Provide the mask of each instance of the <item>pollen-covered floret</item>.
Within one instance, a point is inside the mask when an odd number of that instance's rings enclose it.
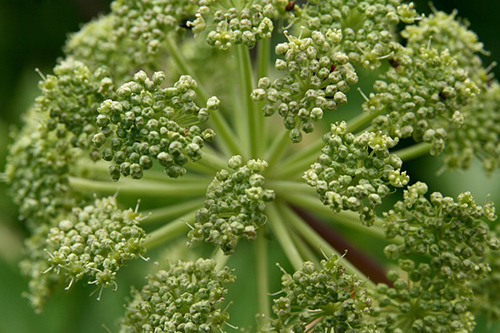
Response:
[[[174,178],[181,176],[186,172],[184,165],[190,161],[198,161],[201,157],[201,150],[205,141],[211,141],[216,134],[210,129],[201,130],[196,124],[207,120],[210,112],[217,111],[220,101],[215,97],[209,98],[205,107],[201,108],[195,104],[196,94],[194,90],[197,84],[190,76],[181,76],[173,87],[165,88],[160,87],[165,77],[163,72],[155,72],[150,80],[144,71],[140,71],[134,76],[134,80],[124,84],[117,90],[115,99],[108,99],[101,104],[98,110],[97,123],[99,130],[93,137],[92,141],[96,147],[101,149],[103,159],[107,161],[113,161],[108,171],[114,180],[118,180],[120,175],[129,176],[135,179],[142,178],[144,170],[150,169],[153,165],[153,160],[157,160],[164,168],[167,175]]]
[[[277,112],[284,118],[284,124],[286,129],[290,130],[290,137],[293,142],[301,142],[303,133],[311,133],[314,129],[314,123],[322,119],[323,113],[336,110],[338,106],[347,103],[347,93],[352,85],[357,83],[358,78],[348,56],[344,53],[335,51],[343,37],[341,31],[328,29],[325,33],[314,31],[310,38],[299,38],[292,36],[287,36],[289,40],[276,46],[276,54],[285,59],[277,59],[275,65],[276,69],[285,73],[284,77],[279,78],[273,81],[266,77],[259,79],[258,88],[252,92],[252,100],[257,101],[265,100],[266,104],[263,108],[264,116],[270,116]]]
[[[399,22],[412,23],[418,16],[413,7],[413,3],[401,4],[401,0],[358,0],[348,1],[330,0],[326,1],[320,0],[312,0],[305,6],[303,15],[308,29],[312,31],[319,31],[323,32],[329,29],[339,29],[344,37],[339,42],[339,48],[348,55],[353,65],[360,65],[373,69],[380,66],[381,60],[400,48],[400,44],[396,41],[395,34],[396,26]]]
[[[47,236],[46,250],[50,267],[56,274],[64,276],[69,283],[68,289],[75,282],[83,278],[87,279],[89,284],[94,284],[101,288],[116,285],[115,278],[117,271],[129,260],[142,256],[146,250],[143,244],[147,233],[138,225],[143,218],[131,209],[123,210],[119,208],[115,196],[96,200],[93,204],[80,208],[73,208],[72,213],[59,222],[58,226],[50,229]]]
[[[363,104],[363,109],[367,112],[373,112],[379,114],[372,123],[375,128],[391,136],[402,138],[412,137],[416,142],[424,142],[432,144],[431,154],[438,154],[443,150],[447,141],[447,132],[461,126],[463,122],[462,109],[475,97],[479,90],[476,84],[469,79],[467,71],[458,66],[457,62],[448,50],[440,51],[431,47],[424,46],[414,49],[406,48],[397,53],[391,60],[391,67],[374,85],[374,93],[370,94],[369,100]]]
[[[139,291],[134,291],[134,298],[128,306],[125,316],[121,321],[121,332],[143,332],[147,333],[160,332],[224,332],[224,324],[229,319],[229,315],[222,307],[227,290],[225,286],[232,283],[236,280],[227,266],[217,271],[215,261],[208,259],[199,259],[195,262],[179,262],[170,265],[169,270],[160,270],[154,275],[148,277],[148,283]]]
[[[277,317],[272,324],[275,332],[326,332],[331,330],[337,332],[368,332],[364,316],[371,312],[371,301],[363,287],[363,282],[353,275],[346,272],[338,257],[334,255],[327,259],[321,261],[321,268],[316,267],[312,262],[305,262],[301,269],[292,274],[285,273],[282,277],[282,291],[285,295],[274,300],[273,311]]]
[[[236,155],[229,160],[228,164],[230,171],[224,169],[218,172],[215,178],[208,188],[206,196],[205,207],[196,212],[196,222],[193,228],[189,233],[192,242],[201,241],[206,241],[218,246],[223,250],[226,255],[233,252],[240,238],[253,239],[257,236],[257,229],[266,222],[267,218],[264,214],[266,203],[275,199],[274,191],[264,188],[265,179],[262,174],[267,166],[266,161],[256,160],[249,160],[245,165],[241,156]]]
[[[391,191],[390,187],[401,187],[406,185],[410,179],[405,172],[401,172],[402,160],[395,155],[389,153],[389,149],[395,146],[398,141],[378,132],[365,132],[356,137],[347,131],[347,126],[345,122],[332,124],[330,133],[326,134],[323,139],[326,144],[317,162],[313,164],[303,177],[309,185],[315,188],[323,204],[331,208],[333,212],[339,212],[343,210],[360,211],[363,222],[369,225],[374,222],[375,214],[374,210]]]

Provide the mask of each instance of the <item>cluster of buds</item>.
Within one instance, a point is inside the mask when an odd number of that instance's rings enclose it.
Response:
[[[232,45],[243,44],[249,47],[253,47],[258,40],[270,38],[274,28],[272,20],[277,17],[278,13],[273,1],[265,0],[261,0],[243,3],[242,8],[231,7],[229,8],[225,6],[221,2],[212,0],[200,0],[196,17],[192,22],[188,22],[188,27],[191,27],[196,37],[210,27],[214,26],[208,33],[206,39],[208,44],[222,50],[228,50]]]
[[[320,270],[311,262],[305,262],[301,269],[292,274],[285,273],[282,277],[282,291],[285,295],[274,300],[273,311],[277,317],[273,322],[273,327],[276,332],[324,332],[328,331],[343,332],[349,332],[353,331],[368,332],[366,323],[363,317],[371,312],[371,300],[362,286],[363,282],[353,275],[346,272],[336,255],[322,261]],[[301,309],[296,313],[295,308]]]
[[[401,172],[402,160],[395,155],[389,153],[389,149],[395,146],[398,141],[380,133],[366,132],[356,137],[347,131],[347,125],[344,121],[340,123],[332,124],[330,132],[324,136],[325,146],[317,162],[313,164],[303,177],[309,185],[315,188],[322,202],[334,212],[345,210],[358,211],[364,223],[368,225],[372,224],[375,218],[375,209],[391,191],[389,185],[393,187],[403,187],[408,183],[409,179],[405,172]]]
[[[158,332],[213,332],[217,331],[223,332],[223,326],[229,318],[229,314],[221,308],[224,301],[224,297],[227,292],[225,285],[232,284],[236,280],[227,266],[217,271],[215,261],[208,259],[199,259],[195,262],[184,262],[180,261],[175,264],[171,264],[169,270],[160,270],[155,275],[148,277],[148,283],[139,291],[134,292],[134,298],[128,306],[125,316],[121,321],[121,332],[145,332],[149,333]]]
[[[285,59],[276,59],[275,66],[277,70],[285,72],[285,76],[272,81],[266,77],[259,79],[258,88],[252,92],[252,100],[257,101],[266,101],[263,111],[265,116],[270,116],[277,112],[284,118],[284,124],[286,129],[290,130],[290,137],[293,142],[301,142],[303,133],[311,133],[314,129],[314,123],[322,118],[324,112],[330,112],[336,110],[338,106],[347,103],[347,93],[352,85],[357,83],[358,78],[346,54],[334,51],[342,39],[342,32],[330,29],[323,33],[315,30],[309,38],[299,38],[288,36],[289,41],[277,45],[275,50],[277,55]]]
[[[209,128],[202,132],[199,127],[194,124],[208,120],[210,112],[217,111],[220,102],[215,96],[208,99],[206,107],[200,108],[195,104],[196,94],[194,90],[197,83],[189,76],[181,76],[179,80],[173,87],[165,88],[160,87],[165,77],[164,72],[154,72],[152,79],[148,78],[145,72],[141,71],[134,76],[134,80],[124,84],[118,89],[114,100],[109,99],[103,102],[98,110],[97,124],[100,128],[92,139],[95,146],[102,149],[102,159],[114,162],[109,168],[109,173],[114,180],[118,180],[122,174],[137,179],[143,178],[143,171],[152,168],[154,158],[163,166],[168,176],[175,178],[183,175],[186,171],[183,166],[190,161],[198,161],[201,157],[201,151],[204,141],[211,141],[216,134]]]
[[[233,253],[240,238],[253,239],[257,236],[257,228],[265,223],[267,219],[264,214],[266,203],[275,199],[274,191],[263,188],[265,179],[262,174],[267,166],[267,162],[259,160],[249,160],[245,165],[241,156],[236,155],[229,160],[228,165],[231,171],[224,169],[218,172],[215,178],[207,189],[205,207],[196,212],[196,222],[193,228],[189,233],[192,242],[201,241],[206,241],[218,246],[227,254]]]
[[[122,210],[118,207],[115,196],[101,199],[96,199],[93,205],[89,205],[82,208],[74,208],[71,214],[61,221],[58,226],[50,229],[47,238],[47,252],[49,259],[50,269],[55,271],[59,275],[64,275],[69,282],[68,290],[74,282],[85,277],[89,280],[88,284],[95,284],[99,287],[103,288],[116,285],[115,278],[117,271],[129,260],[142,256],[146,250],[143,244],[146,236],[145,231],[138,225],[143,218],[132,209]]]
[[[326,1],[311,0],[304,9],[304,16],[307,28],[313,31],[324,31],[329,28],[338,29],[342,32],[343,36],[340,47],[349,57],[354,65],[360,64],[365,67],[372,69],[380,66],[382,60],[400,47],[398,43],[394,41],[394,34],[396,26],[399,22],[408,23],[413,23],[418,16],[412,3],[402,5],[400,0],[361,0],[347,1],[330,0]]]

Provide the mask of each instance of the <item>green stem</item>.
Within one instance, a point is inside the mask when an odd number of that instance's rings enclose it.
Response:
[[[270,318],[270,306],[268,294],[269,290],[268,275],[269,277],[268,268],[268,241],[265,234],[265,226],[260,228],[258,236],[254,243],[255,255],[256,267],[257,298],[259,314],[263,315],[264,321],[266,318]]]
[[[290,140],[289,134],[289,130],[284,129],[275,140],[271,143],[271,145],[264,155],[264,158],[272,168],[274,167],[281,158],[289,146]]]
[[[309,166],[315,162],[320,154],[321,150],[325,144],[321,138],[317,138],[314,142],[310,143],[307,147],[301,150],[297,153],[293,155],[278,166],[277,170],[282,170],[280,173],[280,179],[288,179],[295,176],[299,175],[306,170]]]
[[[286,229],[285,223],[282,217],[279,213],[276,207],[276,203],[272,203],[267,206],[267,215],[269,219],[269,222],[273,229],[274,233],[284,252],[295,270],[301,269],[303,262],[300,254],[290,236],[288,227]]]
[[[175,183],[164,183],[145,180],[138,181],[128,180],[121,180],[117,182],[111,182],[91,180],[75,177],[69,177],[69,184],[74,189],[81,192],[90,192],[108,194],[130,195],[148,197],[186,197],[201,196],[205,194],[208,183],[207,179],[202,179],[197,183],[193,183],[189,182],[183,183],[181,179]]]
[[[148,250],[158,245],[178,236],[182,234],[186,234],[189,230],[189,223],[193,223],[195,219],[195,211],[190,211],[192,212],[186,214],[179,218],[164,226],[160,228],[155,230],[149,234],[144,244]]]
[[[271,41],[268,37],[258,42],[257,51],[257,76],[256,85],[259,79],[268,76],[269,66],[270,61],[269,57],[271,45]],[[261,137],[262,148],[263,150],[268,141],[268,137],[271,132],[265,127],[268,123],[263,115],[262,110],[263,102],[258,103],[260,115],[258,119],[259,119],[258,128],[261,129]]]
[[[215,260],[216,264],[216,271],[219,271],[223,269],[227,262],[229,258],[229,256],[224,254],[224,252],[219,248],[218,247],[213,256],[213,260]]]
[[[214,151],[208,150],[208,149],[203,152],[202,160],[198,161],[199,162],[203,162],[204,165],[209,167],[210,168],[214,171],[218,171],[221,169],[227,168],[227,161],[220,156]]]
[[[320,267],[320,263],[318,259],[316,254],[313,252],[309,246],[297,233],[294,232],[290,234],[292,238],[303,258],[308,258],[306,259],[310,261],[315,263],[314,264],[318,267]]]
[[[313,246],[317,246],[320,250],[328,255],[334,254],[341,258],[343,255],[339,253],[327,242],[310,227],[288,207],[284,204],[279,204],[278,209],[281,214],[296,230],[306,241]],[[349,262],[343,259],[342,264],[346,269],[349,273],[354,274],[359,278],[365,280],[371,287],[375,287],[375,284],[369,280],[361,271]]]
[[[241,98],[245,106],[245,119],[238,119],[246,122],[246,133],[247,141],[249,144],[249,157],[253,158],[257,158],[262,147],[261,136],[260,138],[261,130],[260,126],[262,122],[259,118],[264,117],[255,108],[256,104],[252,101],[250,96],[253,89],[253,82],[254,82],[252,65],[249,53],[247,47],[242,44],[236,46],[237,52],[237,60],[240,76],[240,80],[242,84],[241,91]]]
[[[265,39],[260,40],[257,47],[257,75],[259,79],[268,76],[269,61],[270,45],[271,42],[269,38],[265,38]]]
[[[347,121],[347,128],[348,132],[353,133],[355,133],[363,129],[375,118],[382,113],[380,112],[362,112],[362,113],[355,117]]]
[[[228,155],[234,155],[239,153],[239,146],[235,135],[221,112],[215,112],[210,115],[210,121],[212,122],[216,132],[222,139],[217,141],[223,151]],[[200,99],[204,102],[208,100],[209,95],[202,85],[195,72],[190,66],[188,62],[183,55],[181,51],[178,47],[173,36],[171,34],[167,34],[167,38],[165,40],[165,45],[169,54],[170,54],[181,71],[183,73],[191,76],[198,84],[195,91]]]
[[[305,209],[306,211],[313,212],[327,218],[328,221],[333,224],[340,224],[353,230],[370,234],[386,241],[386,234],[381,224],[382,220],[376,220],[373,226],[369,227],[362,225],[357,213],[349,211],[344,211],[337,213],[333,213],[330,208],[322,204],[316,195],[310,195],[300,191],[294,192],[288,187],[275,187],[272,188],[276,191],[276,194],[290,203],[298,207]]]
[[[205,161],[203,163],[201,160],[194,163],[190,163],[186,165],[185,166],[189,173],[191,170],[201,174],[210,176],[211,178],[214,174],[214,170],[218,170],[216,169],[215,169]]]
[[[145,212],[142,214],[148,217],[140,224],[145,225],[160,222],[166,222],[181,215],[186,214],[198,208],[202,208],[204,199],[199,198],[190,201],[186,201],[178,203],[173,204],[168,206],[156,209],[150,211],[148,216],[148,212]]]
[[[419,157],[425,155],[429,153],[432,147],[430,144],[426,143],[419,143],[406,148],[401,149],[393,152],[395,154],[399,157],[404,161],[408,161]]]
[[[315,189],[310,186],[303,181],[290,181],[274,180],[270,180],[266,182],[267,186],[275,191],[278,196],[286,197],[288,195],[298,193],[309,195],[316,198],[319,203],[319,199],[317,199]]]

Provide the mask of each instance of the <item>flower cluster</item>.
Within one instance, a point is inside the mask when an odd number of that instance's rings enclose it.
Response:
[[[228,50],[232,45],[243,44],[249,47],[253,47],[257,41],[271,37],[274,28],[272,19],[278,16],[278,12],[274,1],[264,0],[245,2],[242,7],[226,7],[222,2],[211,0],[200,0],[196,17],[192,22],[188,22],[188,27],[192,27],[195,36],[199,36],[204,30],[209,30],[206,39],[208,44],[222,50]]]
[[[441,51],[448,50],[456,61],[459,67],[468,71],[468,77],[480,88],[480,93],[464,107],[460,109],[463,120],[460,127],[447,128],[447,141],[443,156],[447,168],[468,168],[474,156],[478,157],[482,162],[485,170],[490,173],[498,167],[500,158],[500,148],[499,144],[500,132],[500,119],[497,111],[500,107],[499,88],[498,83],[493,80],[493,75],[482,66],[481,54],[485,54],[483,44],[479,42],[476,34],[467,29],[467,25],[457,20],[456,12],[449,15],[442,12],[437,12],[419,22],[418,26],[409,26],[401,33],[407,40],[408,45],[414,48],[418,46],[429,42],[432,47]]]
[[[400,261],[399,265],[404,273],[401,277],[397,271],[390,271],[388,275],[393,281],[393,288],[381,283],[377,287],[375,297],[378,301],[374,306],[372,314],[376,327],[383,332],[439,332],[443,333],[472,332],[475,324],[473,315],[468,309],[470,302],[470,286],[461,284],[450,285],[434,274],[433,269],[427,264],[416,264],[410,260]]]
[[[459,67],[454,57],[446,50],[442,51],[432,48],[422,46],[416,49],[404,48],[391,59],[391,68],[374,85],[374,93],[370,94],[370,99],[362,105],[365,112],[374,112],[381,115],[373,119],[373,126],[391,136],[403,138],[411,137],[418,142],[426,142],[432,144],[432,154],[438,154],[444,149],[448,130],[460,127],[465,120],[459,110],[473,99],[479,91],[475,83],[469,79],[465,70]]]
[[[379,132],[365,132],[356,137],[348,132],[346,122],[331,124],[331,132],[323,137],[326,145],[318,159],[304,175],[303,177],[309,185],[315,188],[323,204],[331,208],[334,213],[343,210],[359,211],[362,220],[369,225],[373,223],[375,216],[375,209],[390,192],[389,186],[400,187],[407,185],[409,178],[405,172],[401,172],[402,160],[395,155],[389,153],[389,149],[396,145],[398,140],[393,139]]]
[[[335,51],[342,38],[342,32],[330,29],[323,33],[315,30],[309,38],[299,38],[287,36],[290,41],[276,45],[276,54],[285,59],[277,59],[275,65],[276,69],[285,72],[285,76],[272,81],[266,77],[259,79],[258,88],[252,92],[252,100],[257,101],[266,100],[263,110],[265,116],[271,116],[277,111],[284,119],[285,128],[290,130],[290,137],[293,142],[301,142],[303,133],[311,133],[314,129],[314,123],[323,118],[323,113],[336,110],[338,106],[347,103],[346,93],[352,85],[357,83],[358,78],[345,53]]]
[[[371,312],[371,300],[363,286],[363,282],[353,275],[345,272],[345,268],[341,264],[338,257],[334,255],[327,259],[321,261],[321,268],[319,269],[311,262],[305,262],[301,269],[291,274],[285,273],[282,277],[282,291],[285,295],[274,300],[273,311],[277,317],[273,322],[273,329],[278,332],[323,332],[333,330],[337,332],[368,332],[368,326],[363,317]],[[301,309],[296,312],[296,308]]]
[[[236,155],[229,160],[228,165],[231,171],[224,169],[218,172],[215,178],[207,189],[205,207],[196,212],[196,222],[193,228],[189,233],[192,242],[201,241],[206,241],[218,246],[223,250],[226,255],[233,252],[240,238],[253,239],[257,236],[257,228],[266,222],[265,210],[267,202],[274,200],[274,191],[263,188],[265,180],[262,174],[267,166],[266,161],[256,160],[249,160],[245,165],[241,156]]]
[[[163,51],[162,47],[168,37],[168,32],[175,32],[179,35],[183,34],[186,28],[187,21],[193,17],[198,7],[196,1],[192,0],[147,0],[138,2],[133,0],[114,1],[111,7],[115,22],[113,35],[116,36],[118,42],[125,40],[139,41],[139,47],[145,46],[144,50],[138,50],[142,59],[147,54],[149,58]],[[137,49],[137,45],[131,44],[132,50]]]
[[[396,25],[400,22],[412,23],[418,16],[412,3],[402,5],[400,0],[362,0],[346,1],[330,0],[326,1],[314,0],[308,2],[303,14],[308,30],[323,32],[327,29],[339,29],[342,33],[343,37],[339,44],[339,48],[349,56],[351,63],[356,65],[360,64],[371,69],[379,67],[382,59],[388,56],[400,48],[400,44],[394,41],[394,33]]]
[[[50,229],[47,238],[47,252],[50,258],[48,262],[56,274],[65,276],[70,282],[68,288],[75,282],[85,277],[89,279],[89,284],[95,284],[102,288],[116,284],[115,277],[118,270],[129,260],[134,259],[144,254],[146,249],[143,245],[146,234],[139,224],[143,218],[131,209],[123,210],[119,209],[115,196],[101,199],[96,199],[93,205],[89,205],[82,208],[74,208],[71,214],[59,222],[58,226]]]
[[[388,275],[394,282],[394,287],[380,286],[377,291],[384,295],[378,303],[383,312],[397,305],[399,311],[391,311],[392,315],[385,318],[387,327],[396,327],[402,321],[407,322],[407,327],[419,331],[426,330],[436,332],[456,332],[461,330],[470,331],[474,324],[472,315],[469,311],[473,298],[472,290],[475,285],[483,285],[484,279],[489,279],[490,268],[484,260],[486,254],[492,251],[496,252],[500,247],[500,241],[491,233],[488,225],[479,219],[485,218],[492,221],[496,218],[492,203],[488,203],[483,206],[477,206],[469,192],[464,192],[456,198],[444,197],[438,192],[432,193],[429,201],[425,196],[428,189],[424,183],[417,182],[405,191],[403,201],[397,202],[392,210],[385,214],[383,222],[388,239],[402,238],[402,242],[389,245],[384,250],[389,259],[399,260],[399,266],[404,274],[393,272]],[[421,263],[415,262],[415,255],[425,256]]]
[[[121,321],[121,332],[223,332],[223,326],[229,318],[228,313],[221,309],[227,290],[225,286],[234,282],[235,278],[227,267],[217,271],[215,261],[207,259],[199,259],[195,262],[179,262],[172,264],[168,270],[161,270],[148,278],[148,283],[139,291],[134,292],[134,298],[128,306],[125,316]]]
[[[137,179],[143,178],[143,171],[152,168],[154,158],[164,167],[167,175],[174,178],[183,175],[186,171],[183,165],[190,161],[196,161],[200,159],[204,140],[211,141],[215,134],[210,128],[202,132],[199,127],[193,124],[205,121],[209,118],[209,113],[217,110],[220,102],[215,96],[209,99],[205,108],[200,108],[195,104],[196,94],[193,89],[196,88],[196,83],[190,76],[183,76],[170,88],[162,88],[161,85],[165,77],[163,72],[155,72],[151,80],[147,76],[145,72],[141,71],[134,76],[134,80],[124,84],[118,89],[114,100],[109,99],[103,102],[98,110],[97,124],[100,128],[92,140],[95,146],[102,149],[102,159],[113,162],[109,169],[109,173],[114,180],[118,180],[122,174]],[[108,141],[109,145],[105,146]]]
[[[87,150],[91,144],[92,137],[96,130],[94,120],[98,114],[97,109],[105,99],[114,97],[113,81],[105,68],[101,67],[93,72],[83,63],[79,61],[63,61],[54,68],[54,75],[50,75],[40,82],[42,94],[36,101],[41,112],[48,112],[50,117],[47,121],[46,125],[49,130],[56,131],[57,137],[62,138],[69,135],[72,146]],[[97,158],[94,152],[90,158]]]

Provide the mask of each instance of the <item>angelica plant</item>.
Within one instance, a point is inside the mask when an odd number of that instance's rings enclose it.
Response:
[[[480,57],[485,52],[477,37],[455,13],[419,14],[413,4],[397,0],[337,0],[298,2],[279,0],[229,1],[203,0],[114,0],[110,13],[84,25],[80,32],[71,35],[53,72],[41,74],[40,91],[10,149],[5,175],[21,218],[30,232],[21,269],[30,282],[26,295],[35,310],[40,311],[58,289],[70,290],[79,283],[92,285],[97,299],[111,296],[117,285],[117,276],[125,265],[134,266],[134,260],[151,260],[144,286],[134,286],[116,330],[124,332],[221,332],[243,329],[264,332],[473,332],[477,315],[485,315],[492,321],[500,319],[499,238],[493,202],[477,203],[467,188],[455,198],[430,191],[422,179],[411,179],[406,167],[414,158],[430,154],[441,161],[444,170],[465,169],[477,158],[487,173],[495,173],[500,161],[500,85]],[[337,226],[353,240],[371,237],[384,248],[382,264],[368,267],[352,257]],[[243,325],[230,319],[241,300],[232,295],[231,285],[249,277],[255,280],[256,310]],[[254,258],[247,273],[232,269],[233,260],[241,260],[241,247],[253,248]],[[277,268],[271,258],[271,248],[285,256]],[[357,87],[364,100],[359,105],[351,101]],[[372,80],[371,87],[359,89],[359,83]]]

